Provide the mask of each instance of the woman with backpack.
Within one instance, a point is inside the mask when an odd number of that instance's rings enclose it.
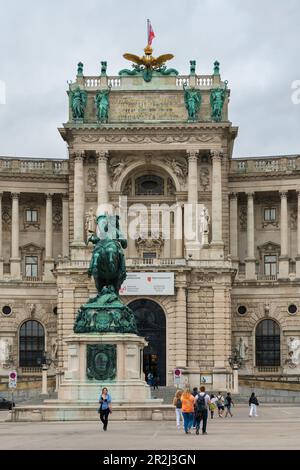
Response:
[[[177,428],[180,429],[180,421],[183,421],[182,410],[182,406],[181,397],[183,392],[181,390],[177,390],[174,397],[173,402],[173,406],[175,406],[175,411]]]
[[[231,394],[232,393],[228,392],[226,397],[225,400],[224,404],[226,409],[225,418],[228,416],[228,413],[232,418],[233,416],[231,412],[231,407],[234,406],[233,400],[232,399]]]
[[[259,406],[259,403],[257,397],[256,397],[254,392],[252,392],[251,397],[250,395],[249,402],[250,410],[249,417],[253,417],[253,415],[256,417],[258,417],[257,412],[257,406]]]

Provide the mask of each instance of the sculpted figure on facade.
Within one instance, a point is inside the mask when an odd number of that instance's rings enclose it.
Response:
[[[210,98],[211,110],[211,114],[212,120],[216,122],[220,122],[222,119],[222,112],[226,96],[227,84],[228,83],[226,80],[225,84],[225,88],[220,88],[212,89]]]
[[[194,88],[187,89],[186,85],[183,85],[184,91],[184,99],[186,108],[188,112],[188,119],[191,121],[197,121],[202,99],[200,91]]]
[[[91,192],[95,192],[97,188],[97,173],[95,168],[89,168],[88,171],[88,186]]]
[[[174,159],[167,159],[165,162],[172,170],[179,180],[181,184],[184,184],[186,180],[187,174],[187,166],[182,163]]]
[[[248,343],[247,338],[240,337],[236,348],[239,354],[239,357],[244,360],[248,359],[247,358],[248,348]]]
[[[290,337],[287,344],[288,348],[288,357],[286,361],[290,368],[295,368],[299,366],[300,364],[300,338]]]
[[[110,86],[108,89],[106,89],[99,91],[95,97],[95,106],[96,104],[98,122],[103,123],[107,123],[108,119],[109,103],[109,95],[111,88]]]
[[[118,180],[120,176],[123,172],[126,169],[127,165],[124,161],[120,161],[120,162],[114,164],[110,164],[110,170],[112,181],[114,182]]]
[[[88,212],[86,212],[86,217],[85,228],[87,236],[87,239],[91,234],[95,233],[96,227],[96,215],[93,208],[90,208]]]
[[[204,191],[208,191],[210,183],[209,173],[209,169],[206,167],[202,167],[200,171],[200,183],[201,187]]]
[[[78,87],[73,91],[70,91],[70,97],[73,119],[82,119],[84,118],[85,110],[87,103],[87,95],[86,91],[82,90]]]
[[[0,342],[0,365],[6,364],[9,359],[10,353],[10,347],[9,343],[7,339],[1,339]]]
[[[199,233],[202,240],[202,244],[204,241],[204,236],[206,236],[206,239],[209,233],[209,231],[210,217],[208,209],[204,206],[204,207],[200,209],[199,220]]]

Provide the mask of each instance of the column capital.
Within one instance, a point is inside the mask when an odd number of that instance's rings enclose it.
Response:
[[[17,200],[19,200],[20,196],[20,193],[14,192],[15,193],[11,193],[11,198]]]
[[[230,192],[229,194],[229,198],[234,200],[238,198],[238,193],[236,192]]]
[[[212,161],[222,161],[224,155],[222,154],[224,153],[219,150],[212,150],[214,151],[210,151],[210,154]]]
[[[83,161],[85,157],[85,156],[84,152],[74,152],[72,155],[75,162],[83,162]]]
[[[96,152],[96,155],[98,162],[104,162],[106,163],[108,159],[109,155],[109,152],[106,150],[102,150],[104,151]]]
[[[52,199],[54,195],[55,194],[49,193],[45,193],[46,199],[47,200],[51,200],[52,202]]]
[[[198,161],[198,155],[199,151],[194,149],[190,149],[186,151],[187,157],[189,162],[193,162]]]
[[[251,191],[247,192],[246,191],[246,195],[249,201],[250,198],[251,199],[253,199],[255,195],[255,192],[249,192]]]
[[[281,199],[287,198],[287,195],[288,191],[279,191],[279,192]]]

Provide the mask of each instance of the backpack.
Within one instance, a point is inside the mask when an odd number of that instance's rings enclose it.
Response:
[[[197,413],[201,413],[207,409],[205,397],[206,397],[206,393],[203,395],[198,394],[197,397],[197,402],[196,409]]]

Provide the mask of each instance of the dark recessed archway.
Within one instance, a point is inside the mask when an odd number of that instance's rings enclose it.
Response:
[[[160,305],[153,301],[148,299],[140,299],[130,303],[129,306],[134,313],[137,322],[138,334],[144,337],[148,343],[143,352],[143,369],[145,374],[151,372],[154,376],[159,377],[159,384],[164,386],[166,383],[166,318],[163,310]]]

